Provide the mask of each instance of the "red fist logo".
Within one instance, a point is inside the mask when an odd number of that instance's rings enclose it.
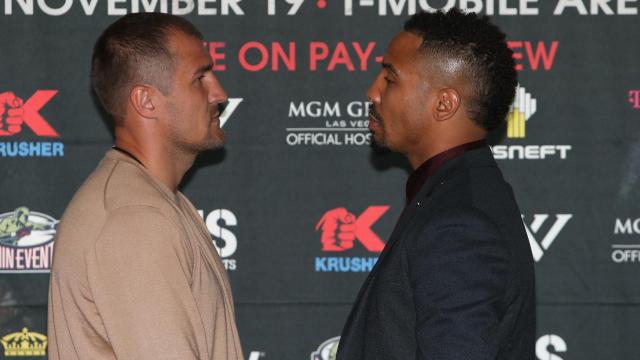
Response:
[[[355,239],[360,241],[367,250],[374,252],[381,252],[385,244],[371,229],[372,225],[388,210],[389,206],[370,206],[358,217],[344,208],[336,208],[329,211],[324,214],[316,226],[316,230],[322,230],[321,239],[323,251],[344,251],[353,248]]]
[[[34,94],[25,101],[18,97],[12,92],[9,91],[0,93],[0,136],[11,136],[21,132],[23,129],[23,125],[31,129],[35,135],[39,136],[54,137],[60,137],[57,132],[43,117],[39,111],[57,94],[57,90],[37,90]]]
[[[323,251],[342,251],[353,248],[353,243],[356,237],[355,232],[355,225],[356,217],[344,208],[337,208],[327,212],[320,220],[316,226],[316,230],[322,229],[321,241]]]
[[[11,92],[0,93],[0,136],[10,136],[19,133],[22,129],[22,125],[24,121],[24,115],[23,100]]]

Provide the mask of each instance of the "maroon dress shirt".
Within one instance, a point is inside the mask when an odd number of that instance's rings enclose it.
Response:
[[[406,188],[406,204],[407,206],[419,191],[429,177],[433,174],[447,162],[471,150],[477,149],[486,146],[485,139],[463,144],[446,150],[430,158],[412,172],[407,181]]]

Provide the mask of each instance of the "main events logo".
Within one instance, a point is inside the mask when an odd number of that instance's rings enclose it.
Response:
[[[340,338],[340,335],[329,339],[323,342],[317,349],[317,350],[312,352],[310,356],[310,360],[336,360],[338,347]]]
[[[30,133],[41,138],[58,138],[60,135],[40,113],[41,109],[57,94],[57,90],[38,90],[25,100],[10,91],[0,92],[0,157],[64,157],[64,143],[55,141],[2,141]]]
[[[320,232],[321,247],[322,251],[336,253],[347,252],[357,247],[372,253],[380,253],[383,249],[385,244],[379,236],[372,230],[372,226],[387,212],[390,206],[370,206],[357,216],[343,207],[335,208],[326,212],[320,219],[316,225],[316,231]],[[377,256],[361,257],[326,256],[315,258],[315,272],[370,272],[377,260]],[[358,242],[360,246],[355,246]]]
[[[51,267],[53,252],[53,242],[58,222],[59,221],[48,215],[32,211],[28,208],[23,206],[18,208],[11,212],[0,214],[0,273],[25,272],[49,272]]]
[[[370,103],[365,101],[352,101],[347,103],[326,101],[289,102],[288,119],[298,119],[293,126],[286,128],[286,143],[290,146],[360,146],[369,144],[371,137],[368,127],[368,116]]]
[[[537,99],[522,86],[518,86],[514,101],[511,106],[507,119],[507,139],[519,140],[527,138],[527,128],[530,119],[533,119],[538,109],[538,104]],[[542,160],[552,158],[566,159],[570,150],[572,149],[572,145],[523,145],[516,144],[512,145],[496,145],[492,147],[494,157],[498,160]]]

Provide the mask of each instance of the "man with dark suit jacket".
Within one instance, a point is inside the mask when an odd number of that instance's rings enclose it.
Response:
[[[514,96],[517,79],[512,54],[505,42],[505,35],[486,18],[453,9],[446,13],[419,13],[409,18],[402,31],[391,42],[384,57],[381,70],[367,92],[372,105],[369,127],[376,142],[407,157],[414,170],[407,183],[407,204],[376,265],[362,286],[342,334],[337,355],[338,360],[405,360],[422,359],[445,360],[533,360],[535,337],[535,305],[533,260],[521,218],[511,187],[503,178],[485,141],[487,133],[503,124]]]

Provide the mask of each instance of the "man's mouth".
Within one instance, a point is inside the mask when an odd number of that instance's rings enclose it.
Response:
[[[372,114],[369,114],[369,122],[368,127],[370,131],[375,132],[375,130],[377,130],[381,128],[379,120]]]
[[[381,122],[380,118],[375,111],[373,111],[373,110],[369,112],[369,117],[368,115],[369,120],[369,124],[370,124],[369,128],[371,128],[371,126],[380,127],[381,127],[382,122]]]
[[[370,106],[372,107],[369,110],[369,119],[370,121],[374,121],[379,124],[382,124],[381,117],[374,106]]]

